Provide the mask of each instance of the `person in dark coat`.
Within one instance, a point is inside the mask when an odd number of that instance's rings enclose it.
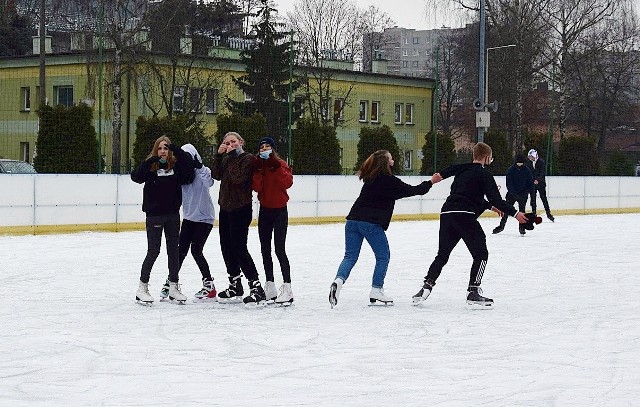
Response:
[[[486,237],[482,228],[477,219],[485,210],[490,209],[501,216],[505,213],[516,218],[522,224],[527,222],[527,217],[502,199],[493,176],[485,167],[493,161],[492,150],[489,145],[480,142],[473,147],[473,163],[452,165],[440,172],[443,179],[455,176],[451,188],[451,192],[442,207],[440,221],[438,252],[425,277],[423,285],[413,297],[413,304],[417,305],[428,298],[452,251],[462,239],[473,258],[467,292],[467,303],[474,305],[493,306],[493,300],[483,296],[480,287],[488,256]]]
[[[531,197],[530,201],[533,214],[537,213],[537,193],[539,192],[548,219],[553,222],[555,219],[551,212],[547,198],[546,189],[546,182],[545,178],[546,174],[546,162],[541,158],[539,158],[537,151],[534,149],[529,149],[528,156],[529,161],[527,164],[533,175],[535,188],[530,193]]]
[[[345,231],[345,255],[338,269],[336,277],[330,288],[329,301],[332,308],[336,305],[342,285],[348,278],[359,257],[362,243],[365,238],[373,250],[376,260],[372,280],[372,288],[370,294],[370,302],[374,303],[378,301],[387,304],[393,304],[393,300],[384,294],[383,286],[390,258],[390,252],[387,237],[385,232],[389,227],[396,200],[407,197],[426,194],[435,183],[439,182],[441,178],[439,174],[432,175],[431,179],[416,186],[408,185],[392,174],[392,168],[395,162],[388,150],[378,150],[369,156],[360,167],[359,177],[364,183],[359,196],[356,200],[346,218]]]
[[[530,193],[534,190],[533,176],[530,170],[525,164],[526,159],[523,154],[517,154],[514,160],[514,164],[507,170],[506,181],[507,190],[506,199],[507,204],[512,205],[517,201],[520,212],[525,212],[526,207],[526,203]],[[503,231],[507,221],[508,216],[506,214],[502,216],[499,226],[493,229],[493,235]],[[526,233],[524,224],[519,224],[519,232],[522,236]]]

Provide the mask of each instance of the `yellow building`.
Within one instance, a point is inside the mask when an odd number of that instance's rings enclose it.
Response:
[[[361,127],[387,125],[394,133],[403,156],[404,169],[409,173],[418,173],[420,166],[420,155],[425,135],[432,129],[433,80],[353,71],[350,64],[328,60],[323,70],[330,76],[333,97],[322,102],[328,111],[341,111],[337,133],[342,149],[342,165],[345,173],[351,173],[357,158],[356,148]],[[214,134],[216,127],[216,115],[227,113],[222,100],[227,96],[235,100],[246,100],[241,91],[234,86],[231,77],[239,77],[246,72],[233,49],[216,53],[217,57],[198,57],[183,54],[174,64],[169,58],[154,55],[154,64],[139,62],[122,76],[121,151],[123,167],[132,155],[136,120],[139,116],[167,116],[167,110],[195,115],[205,123],[206,134]],[[46,101],[49,105],[86,103],[94,108],[95,126],[106,163],[110,163],[112,127],[114,113],[113,94],[114,65],[112,52],[106,52],[101,65],[97,51],[46,55]],[[37,107],[39,103],[39,56],[0,58],[0,157],[32,161],[36,146],[38,126]],[[303,72],[297,67],[293,73],[297,76]]]

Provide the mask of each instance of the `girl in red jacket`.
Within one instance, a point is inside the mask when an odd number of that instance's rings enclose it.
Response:
[[[291,289],[290,266],[285,247],[288,219],[287,203],[289,199],[287,189],[293,185],[293,178],[291,168],[278,155],[275,150],[275,141],[270,137],[264,137],[259,142],[259,152],[255,161],[252,183],[253,190],[257,192],[260,205],[258,220],[258,230],[266,278],[265,289],[265,296],[267,301],[274,301],[278,304],[289,304],[293,302],[293,294]],[[275,288],[271,247],[272,235],[274,239],[275,252],[279,262],[283,278],[283,283],[278,293]]]

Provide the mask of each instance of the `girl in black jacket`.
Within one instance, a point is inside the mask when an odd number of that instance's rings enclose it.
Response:
[[[155,142],[153,148],[148,156],[130,176],[133,181],[140,184],[144,184],[142,209],[146,214],[146,226],[148,249],[141,270],[139,287],[136,296],[136,300],[142,303],[149,304],[153,303],[153,297],[149,294],[148,285],[151,269],[160,251],[162,234],[164,229],[168,258],[169,278],[166,283],[168,289],[166,294],[170,299],[183,303],[187,299],[180,291],[178,283],[179,262],[178,239],[179,235],[180,219],[179,211],[182,201],[181,185],[193,182],[194,174],[193,164],[190,155],[171,143],[170,139],[166,136],[161,136]]]
[[[345,255],[340,265],[335,279],[330,288],[329,300],[332,309],[337,303],[341,288],[358,260],[362,243],[365,238],[374,252],[376,261],[372,281],[372,288],[370,294],[370,303],[379,301],[385,304],[393,304],[393,300],[384,294],[383,286],[390,258],[390,251],[385,231],[388,227],[394,210],[395,200],[416,195],[424,195],[430,190],[431,186],[442,179],[438,174],[416,186],[408,185],[392,174],[393,158],[387,150],[378,150],[369,156],[362,165],[359,172],[359,177],[364,183],[360,194],[348,214],[345,229]]]

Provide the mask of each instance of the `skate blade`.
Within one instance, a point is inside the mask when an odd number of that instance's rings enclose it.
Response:
[[[136,303],[143,306],[151,307],[153,305],[153,301],[143,301],[137,298],[136,299]]]
[[[370,298],[370,302],[369,306],[393,306],[395,302],[391,301],[384,301],[376,299]]]
[[[218,297],[218,302],[222,304],[239,304],[243,302],[241,297],[236,297],[227,299]]]
[[[169,302],[173,304],[180,305],[184,305],[186,304],[186,300],[177,300],[173,298],[169,297]]]
[[[275,307],[276,306],[283,307],[288,307],[292,305],[293,305],[293,299],[291,299],[291,300],[283,302],[274,302]]]
[[[493,308],[494,303],[492,302],[483,302],[471,301],[467,300],[467,304],[473,309],[489,309]]]
[[[414,306],[418,306],[422,304],[426,299],[421,297],[413,297],[412,300],[412,305]]]
[[[213,298],[206,297],[200,298],[194,297],[193,300],[194,303],[207,303],[218,302],[218,297],[211,297]]]
[[[262,301],[255,303],[256,302],[245,303],[245,308],[250,309],[259,309],[263,308],[267,305],[266,302],[267,301]]]

